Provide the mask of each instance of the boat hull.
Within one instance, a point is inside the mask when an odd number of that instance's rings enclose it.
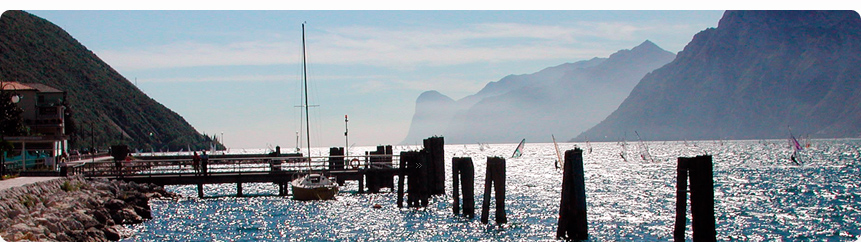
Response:
[[[327,184],[317,184],[313,183],[309,184],[303,180],[307,178],[299,178],[291,183],[293,198],[295,200],[309,201],[310,200],[327,200],[334,199],[339,190],[338,184],[333,183],[329,180],[326,181]]]
[[[296,200],[306,201],[313,200],[328,200],[333,199],[338,192],[338,187],[323,187],[309,188],[293,186],[292,189],[293,195],[293,199]]]

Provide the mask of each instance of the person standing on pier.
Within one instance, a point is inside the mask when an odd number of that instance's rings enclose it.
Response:
[[[200,162],[201,158],[196,151],[193,153],[192,162],[193,168],[196,174],[199,173],[200,173]]]
[[[200,158],[201,160],[201,168],[203,176],[207,176],[208,162],[209,157],[208,156],[204,150]]]

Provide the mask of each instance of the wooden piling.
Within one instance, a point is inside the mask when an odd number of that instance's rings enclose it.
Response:
[[[328,162],[329,170],[343,170],[344,168],[344,148],[342,147],[330,147]]]
[[[686,193],[689,188],[685,186],[688,179],[690,182],[689,191],[691,194],[691,222],[694,241],[716,241],[716,226],[714,214],[714,196],[713,173],[713,165],[711,156],[698,156],[693,158],[683,157],[678,158],[677,196],[676,215],[676,222],[674,232],[674,240],[679,241],[684,241],[685,237],[686,213]]]
[[[441,195],[445,194],[445,169],[444,162],[445,164],[444,149],[444,138],[436,136],[423,140],[424,148],[428,153],[429,159],[426,164],[428,172],[428,182],[430,195]]]
[[[430,169],[429,165],[431,158],[427,150],[421,150],[419,154],[415,167],[414,172],[410,177],[409,194],[410,199],[414,201],[412,207],[427,207],[429,203],[430,189],[431,184],[430,181]],[[414,175],[416,179],[412,179]]]
[[[585,191],[585,182],[584,169],[581,149],[575,148],[576,149],[566,151],[564,160],[561,198],[557,231],[556,238],[563,239],[588,240],[587,210]]]
[[[414,151],[401,151],[400,156],[398,173],[399,181],[398,179],[397,204],[398,207],[403,207],[405,179],[408,172],[409,174],[408,160],[410,164],[414,160],[418,153]]]
[[[287,194],[285,187],[285,184],[283,182],[279,182],[277,183],[278,187],[278,195],[281,196],[286,196]]]
[[[392,168],[392,148],[391,144],[386,146],[377,146],[377,150],[369,153],[371,155],[370,160],[370,166],[365,174],[366,184],[370,193],[378,193],[382,187],[394,188],[394,180],[390,173],[382,172],[382,170],[387,170]]]
[[[687,182],[688,178],[688,159],[680,157],[677,162],[677,182],[675,218],[674,233],[674,241],[685,241],[685,232],[687,221],[687,198],[688,186]]]
[[[198,196],[199,198],[203,198],[204,196],[203,184],[202,183],[198,183],[197,186]]]
[[[505,197],[505,159],[500,157],[487,157],[487,164],[485,184],[485,191],[482,206],[481,222],[487,225],[489,217],[489,211],[491,187],[492,186],[495,193],[496,204],[495,217],[495,221],[499,224],[507,223],[504,203]]]
[[[471,157],[456,157],[452,159],[452,167],[453,181],[452,185],[453,189],[453,213],[457,216],[460,212],[460,202],[459,187],[462,188],[463,196],[463,216],[470,218],[474,218],[474,212],[475,208],[474,201],[474,166]]]
[[[235,196],[239,197],[242,197],[243,195],[242,183],[236,183],[237,187],[237,195]]]

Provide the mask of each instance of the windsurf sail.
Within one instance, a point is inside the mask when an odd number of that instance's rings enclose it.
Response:
[[[525,137],[519,144],[516,148],[511,158],[519,158],[522,154],[522,150],[524,146],[525,142]]]
[[[559,150],[558,145],[555,139],[555,136],[551,134],[551,135],[554,145],[557,157],[557,159],[555,164],[557,171],[560,167],[560,163],[562,162],[562,159],[561,154]]]
[[[639,141],[639,144],[641,153],[640,155],[643,160],[646,161],[655,162],[650,154],[648,147],[644,142],[639,135],[637,131],[635,131],[635,135],[636,134]]]
[[[799,151],[803,150],[803,147],[792,133],[791,128],[790,129],[790,137],[789,144],[790,142],[790,147],[793,151],[792,155],[790,156],[790,160],[796,164],[800,166],[801,162],[799,155]]]

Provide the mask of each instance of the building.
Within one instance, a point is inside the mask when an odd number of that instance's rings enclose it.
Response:
[[[12,143],[15,150],[6,155],[6,167],[11,169],[20,168],[29,169],[41,166],[52,167],[65,156],[68,145],[68,137],[65,133],[65,113],[67,109],[66,92],[57,89],[43,84],[32,83],[2,82],[2,92],[12,92],[15,97],[12,102],[17,101],[16,105],[23,110],[21,115],[25,125],[29,131],[27,136],[3,136],[3,139]]]

